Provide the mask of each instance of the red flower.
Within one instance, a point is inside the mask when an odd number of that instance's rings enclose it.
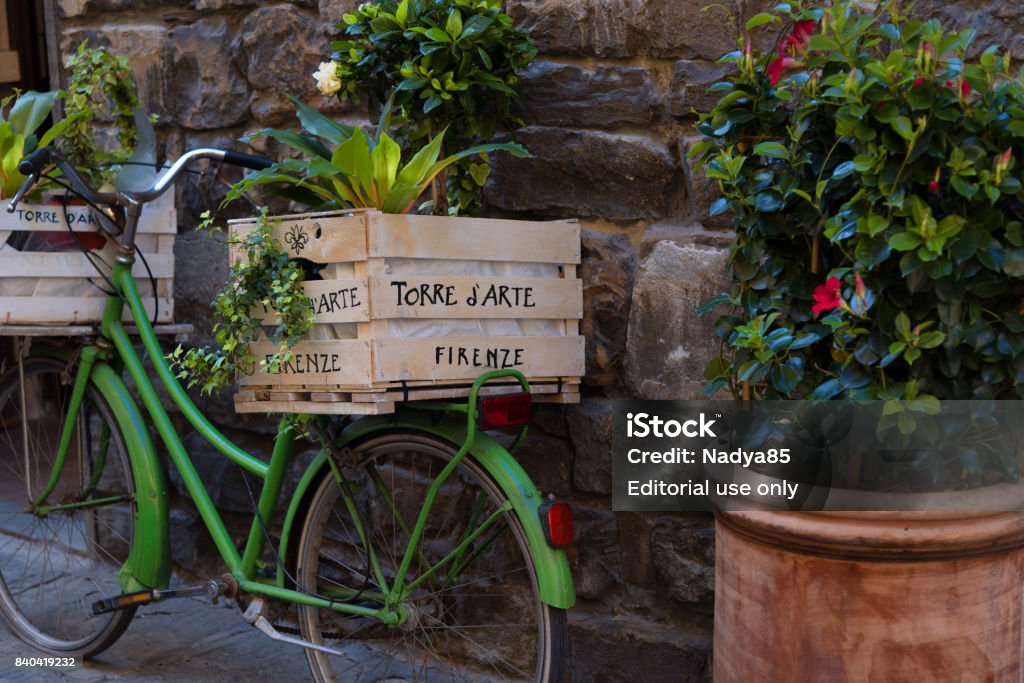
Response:
[[[918,77],[913,81],[912,85],[912,89],[915,89],[925,84],[926,79],[922,77]]]
[[[790,57],[778,57],[769,64],[766,71],[770,84],[775,85],[780,81],[784,70],[792,67],[797,64],[796,60]]]
[[[808,42],[817,25],[814,20],[796,21],[789,33],[778,45],[778,57],[768,64],[766,74],[771,85],[776,85],[781,79],[785,69],[791,68],[797,64],[796,60],[792,58],[805,50]]]
[[[786,54],[795,55],[804,50],[816,27],[816,22],[813,20],[796,21],[788,36],[779,44],[778,52],[780,56],[785,56]]]
[[[933,180],[929,182],[928,188],[928,192],[932,194],[937,194],[939,189],[939,184],[938,180]]]
[[[823,312],[835,309],[841,306],[842,300],[839,294],[842,284],[838,277],[829,277],[826,283],[817,287],[813,293],[813,298],[815,302],[812,308],[812,314],[817,315]]]
[[[960,85],[961,96],[964,98],[968,98],[971,94],[971,86],[965,78],[962,78]]]

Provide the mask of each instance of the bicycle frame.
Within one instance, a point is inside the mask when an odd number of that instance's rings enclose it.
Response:
[[[536,559],[541,601],[556,607],[569,608],[575,600],[565,554],[546,545],[537,512],[542,497],[509,453],[483,434],[476,434],[476,397],[484,382],[499,376],[517,376],[525,389],[527,381],[516,372],[498,371],[485,374],[473,386],[468,404],[421,404],[409,407],[466,414],[466,427],[459,428],[447,421],[402,418],[404,425],[441,436],[462,446],[436,481],[411,532],[411,539],[398,573],[389,587],[378,569],[376,578],[385,589],[385,608],[377,609],[320,598],[285,586],[283,571],[275,571],[273,576],[261,576],[260,558],[266,543],[264,528],[273,522],[296,434],[282,418],[269,462],[265,463],[237,447],[204,417],[175,378],[161,350],[131,273],[131,259],[119,254],[110,279],[118,294],[108,298],[100,330],[100,340],[82,350],[50,484],[33,504],[41,512],[60,510],[62,505],[47,505],[46,499],[58,479],[69,447],[79,406],[89,381],[96,383],[112,407],[126,439],[136,483],[137,535],[119,577],[124,593],[150,588],[166,588],[170,572],[166,487],[142,414],[119,376],[127,371],[154,426],[228,569],[242,591],[314,607],[378,619],[385,624],[400,624],[407,616],[400,603],[423,578],[405,584],[405,575],[417,546],[434,493],[458,462],[471,453],[509,495],[510,502],[500,512],[513,508],[523,526]],[[240,555],[204,486],[155,389],[121,321],[126,303],[161,384],[192,427],[222,455],[262,481],[263,485],[247,539]],[[344,477],[326,451],[321,452],[304,474],[287,510],[278,555],[285,558],[291,529],[301,509],[302,497],[327,469],[340,481]],[[364,435],[401,423],[397,418],[359,421],[342,435],[342,446]],[[494,519],[484,521],[431,570],[459,560],[470,544]]]

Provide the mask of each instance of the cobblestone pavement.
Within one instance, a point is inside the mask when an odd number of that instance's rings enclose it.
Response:
[[[302,648],[272,641],[244,622],[238,608],[224,604],[213,606],[197,599],[178,599],[141,608],[123,636],[110,648],[96,658],[69,669],[51,669],[15,666],[15,658],[37,656],[42,654],[17,639],[5,625],[0,621],[0,681],[18,683],[61,681],[96,683],[105,681],[217,683],[232,681],[247,683],[309,681],[309,672]]]

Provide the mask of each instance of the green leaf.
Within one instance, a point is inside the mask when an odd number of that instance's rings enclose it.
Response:
[[[807,47],[811,51],[818,51],[832,53],[841,52],[841,48],[838,42],[831,36],[820,34],[815,34],[810,37]]]
[[[327,159],[331,158],[331,153],[325,145],[315,138],[303,136],[293,131],[267,128],[244,136],[240,140],[248,143],[257,137],[264,136],[269,137],[290,147],[311,156]]]
[[[448,16],[445,28],[448,35],[454,40],[458,40],[463,28],[463,24],[461,14],[458,10],[453,8]]]
[[[17,96],[7,119],[11,125],[11,129],[15,134],[27,137],[35,132],[36,130],[50,114],[60,93],[56,91],[44,92],[28,91]]]
[[[382,133],[377,145],[370,153],[373,177],[377,188],[377,202],[378,206],[383,198],[387,196],[396,180],[398,170],[401,158],[401,148],[387,133]]]
[[[753,149],[754,154],[770,158],[780,159],[784,159],[788,158],[789,152],[785,146],[777,142],[763,142],[756,145]]]
[[[451,43],[452,39],[447,32],[437,27],[433,27],[425,31],[425,35],[432,40],[442,43]]]
[[[749,31],[767,24],[780,21],[775,15],[768,13],[759,13],[750,18],[745,24],[745,28]]]
[[[906,313],[900,312],[896,317],[894,323],[896,332],[899,339],[906,340],[910,340],[910,320]]]
[[[908,141],[914,139],[915,136],[912,124],[909,118],[903,116],[899,116],[892,120],[892,128],[902,137]]]
[[[395,19],[400,27],[405,28],[408,16],[408,4],[409,0],[401,0],[395,10]]]
[[[289,99],[296,105],[296,114],[303,128],[311,134],[323,139],[336,146],[348,139],[352,135],[353,127],[335,122],[305,104],[293,96],[289,95]],[[331,154],[323,154],[324,158],[329,158]]]
[[[833,171],[832,180],[838,180],[844,178],[852,174],[855,169],[853,161],[845,161],[845,162],[838,164]]]
[[[888,243],[891,248],[898,251],[910,251],[917,248],[922,244],[922,240],[920,236],[916,234],[907,232],[902,232],[889,238]]]
[[[723,196],[713,201],[709,208],[709,216],[716,216],[723,213],[729,209],[729,200]]]

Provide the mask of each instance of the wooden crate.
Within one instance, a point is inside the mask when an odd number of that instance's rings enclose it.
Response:
[[[241,390],[234,401],[238,412],[296,412],[338,414],[392,413],[395,401],[466,397],[470,383],[489,369],[514,368],[526,374],[539,401],[576,402],[584,366],[584,339],[578,333],[582,312],[582,286],[575,273],[580,260],[580,231],[576,221],[539,222],[385,214],[363,210],[280,217],[274,220],[273,234],[290,255],[324,265],[320,280],[303,283],[318,320],[311,337],[294,348],[294,360],[274,375],[261,369],[239,378]],[[254,219],[230,222],[231,237],[238,238],[254,226]],[[258,342],[252,347],[257,358],[266,358],[277,349],[271,342]],[[243,257],[239,248],[231,246],[231,262]],[[516,391],[507,384],[488,391]],[[466,326],[481,329],[467,335]]]
[[[19,234],[42,231],[66,235],[68,228],[60,205],[20,204],[15,213],[7,213],[5,200],[0,208],[0,326],[68,326],[101,321],[106,297],[90,280],[103,289],[108,288],[86,256],[76,249],[69,251],[29,251],[13,248]],[[156,280],[156,297],[159,302],[157,322],[167,323],[173,320],[174,239],[177,231],[176,214],[172,195],[167,195],[146,207],[141,218],[136,241],[139,250],[143,253]],[[87,206],[69,206],[68,211],[74,232],[91,233],[99,230]],[[151,316],[154,308],[154,297],[148,273],[140,258],[132,268],[147,310]],[[108,264],[113,264],[113,242],[108,238],[106,247],[91,252]],[[124,320],[130,320],[130,314],[126,311]]]

